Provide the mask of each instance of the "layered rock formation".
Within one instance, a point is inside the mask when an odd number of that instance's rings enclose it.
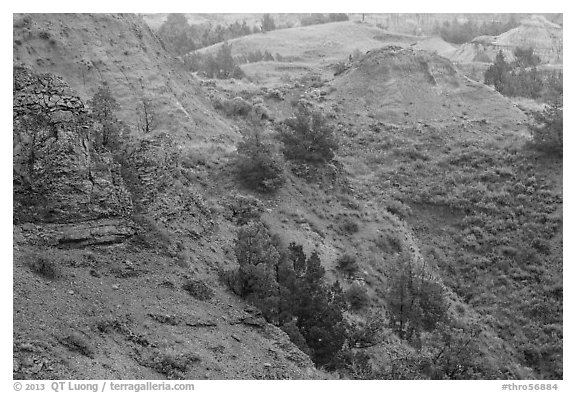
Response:
[[[13,146],[14,220],[19,223],[28,222],[65,224],[82,222],[106,218],[120,218],[128,216],[132,209],[131,197],[122,180],[119,164],[115,162],[111,153],[104,149],[96,149],[91,140],[94,124],[90,119],[82,101],[59,77],[49,74],[36,74],[24,67],[15,67],[13,93]],[[125,228],[117,233],[128,232]]]

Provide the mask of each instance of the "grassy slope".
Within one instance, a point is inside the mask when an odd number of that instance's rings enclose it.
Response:
[[[487,87],[466,78],[444,60],[419,52],[381,58],[375,51],[328,84],[321,82],[318,90],[328,92],[324,97],[313,94],[314,89],[298,89],[287,96],[286,102],[301,95],[315,98],[338,127],[343,145],[340,158],[346,169],[356,198],[385,209],[395,207],[398,200],[411,208],[405,218],[425,259],[435,267],[454,296],[453,309],[466,310],[460,317],[477,319],[484,328],[486,351],[494,362],[518,377],[560,378],[562,370],[562,310],[561,161],[543,156],[526,147],[526,116],[509,100]],[[367,274],[369,286],[386,285],[386,268],[394,261],[385,256],[379,271],[369,268],[373,260],[382,260],[382,254],[370,253],[370,217],[378,216],[364,206],[357,218],[361,232],[338,240],[341,252],[348,247],[358,256]],[[293,207],[304,219],[323,229],[321,217],[341,209],[331,198],[323,199],[321,191],[303,194],[310,205],[307,211],[300,204]],[[278,113],[287,114],[285,104],[268,102]],[[400,226],[379,223],[376,217],[376,224],[397,232]],[[330,234],[321,244],[330,248]],[[263,85],[271,79],[263,75]],[[544,314],[543,304],[549,304]]]
[[[249,35],[228,41],[232,45],[233,55],[244,53],[258,49],[262,51],[267,50],[272,54],[279,53],[283,56],[290,57],[300,57],[309,61],[344,59],[356,49],[366,51],[382,45],[383,38],[390,42],[404,43],[417,41],[418,37],[396,34],[387,35],[387,32],[370,25],[351,22],[338,22],[324,24],[277,30],[265,33]],[[220,43],[200,50],[201,53],[211,53],[217,51]]]
[[[438,268],[444,281],[473,312],[479,314],[484,326],[504,343],[496,353],[500,359],[511,359],[518,364],[533,367],[542,378],[561,378],[562,323],[561,194],[562,160],[546,158],[526,148],[523,127],[509,122],[520,117],[509,103],[495,105],[505,99],[492,92],[492,100],[469,94],[460,98],[461,106],[483,111],[482,105],[492,105],[493,114],[486,113],[489,124],[471,123],[458,118],[454,121],[447,112],[434,127],[422,128],[419,124],[389,127],[368,118],[353,105],[349,107],[340,100],[340,110],[351,126],[344,138],[345,144],[342,160],[352,173],[353,183],[360,193],[382,200],[398,200],[410,206],[412,212],[407,219],[427,260]],[[347,93],[338,91],[342,98]]]

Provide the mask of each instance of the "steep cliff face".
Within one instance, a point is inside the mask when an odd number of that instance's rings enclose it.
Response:
[[[64,223],[114,217],[128,216],[132,209],[131,199],[120,175],[120,167],[113,159],[111,153],[105,150],[97,151],[90,140],[93,127],[83,103],[75,93],[59,78],[49,74],[37,75],[27,68],[15,67],[14,72],[13,112],[14,122],[13,136],[14,150],[13,162],[14,200],[14,219],[19,222],[31,222]]]

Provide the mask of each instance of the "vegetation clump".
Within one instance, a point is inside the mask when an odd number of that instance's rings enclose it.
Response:
[[[279,127],[279,137],[283,145],[283,153],[286,158],[290,160],[302,161],[315,164],[323,164],[331,161],[334,157],[339,145],[333,130],[328,124],[326,118],[318,111],[310,109],[303,105],[299,105],[294,116],[286,120],[283,125]]]
[[[204,301],[209,300],[214,296],[214,291],[209,287],[201,280],[190,280],[181,287],[193,297],[198,300]]]
[[[344,254],[337,260],[336,265],[337,269],[348,277],[352,277],[358,272],[359,268],[357,261],[355,257],[349,254]]]
[[[352,310],[357,311],[363,309],[369,305],[370,301],[368,294],[365,288],[356,283],[354,283],[346,292],[346,299]]]
[[[562,155],[563,145],[563,98],[561,94],[554,102],[546,106],[544,111],[533,113],[534,122],[529,128],[532,138],[533,145],[537,148],[544,151]]]
[[[88,105],[92,119],[99,125],[94,129],[93,140],[97,146],[101,146],[113,152],[118,152],[122,146],[122,139],[128,132],[126,125],[117,118],[116,113],[120,108],[110,89],[108,83],[102,83],[92,98],[88,101]]]
[[[265,137],[261,131],[256,128],[253,132],[245,136],[241,142],[237,145],[238,156],[236,160],[236,173],[241,182],[251,189],[265,193],[270,193],[278,190],[284,184],[285,180],[282,163],[280,159],[274,151],[274,147]]]
[[[44,255],[32,254],[27,258],[27,264],[30,269],[34,273],[50,280],[58,279],[61,275],[60,270],[54,260],[51,259]]]
[[[218,51],[215,56],[210,53],[203,55],[196,53],[194,53],[186,57],[186,63],[190,71],[194,72],[198,72],[208,78],[225,79],[242,79],[245,75],[244,73],[232,55],[232,46],[226,42],[223,42],[220,46]]]
[[[510,62],[506,61],[502,50],[499,51],[494,62],[484,73],[484,83],[488,85],[493,85],[497,91],[506,96],[517,97],[524,97],[535,99],[554,100],[558,95],[562,93],[562,73],[552,73],[548,75],[544,75],[537,67],[540,63],[540,59],[534,52],[533,48],[522,49],[517,47],[514,53],[515,59]]]
[[[228,284],[239,295],[257,306],[268,321],[276,324],[286,331],[299,347],[310,354],[316,364],[333,368],[336,355],[341,349],[346,339],[346,324],[342,315],[347,303],[339,283],[329,286],[324,281],[325,272],[318,254],[314,251],[308,258],[304,253],[302,247],[293,243],[286,248],[281,246],[276,238],[271,236],[260,222],[253,222],[239,229],[235,252],[240,267],[229,276]]]

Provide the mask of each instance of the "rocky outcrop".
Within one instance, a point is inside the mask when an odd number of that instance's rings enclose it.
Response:
[[[93,245],[104,245],[120,243],[134,235],[136,229],[134,224],[129,220],[118,218],[104,219],[85,221],[75,223],[57,224],[48,224],[36,225],[31,223],[27,223],[20,225],[19,232],[28,243],[43,246],[49,246],[61,248],[80,248]]]
[[[23,67],[14,67],[13,106],[13,147],[14,219],[19,222],[67,223],[115,217],[124,217],[130,214],[132,207],[130,195],[124,186],[119,166],[114,160],[111,153],[104,149],[95,150],[90,137],[94,127],[81,100],[59,77],[49,74],[38,75]]]
[[[157,223],[168,229],[178,232],[181,225],[185,225],[188,234],[196,238],[213,227],[212,214],[199,188],[187,177],[183,175],[183,169],[181,165],[180,148],[168,133],[160,133],[152,135],[146,135],[127,150],[125,159],[126,163],[126,173],[125,178],[132,193],[135,205],[138,210],[145,212]]]

